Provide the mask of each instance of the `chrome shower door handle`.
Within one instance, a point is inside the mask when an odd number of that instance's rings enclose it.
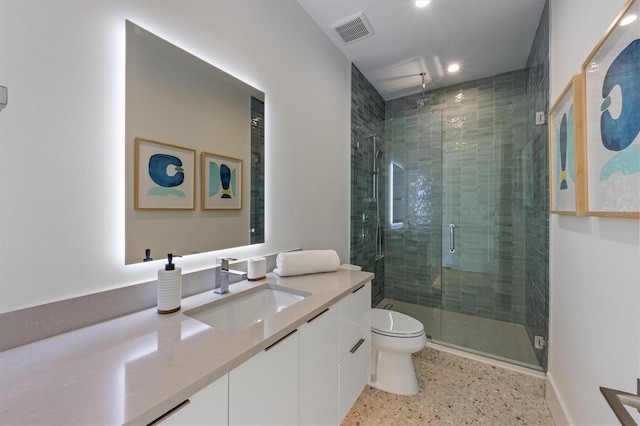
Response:
[[[450,253],[454,253],[455,251],[455,227],[454,223],[449,225],[450,229]]]

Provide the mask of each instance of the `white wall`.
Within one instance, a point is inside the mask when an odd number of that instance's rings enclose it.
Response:
[[[0,0],[0,84],[9,87],[9,104],[0,114],[0,146],[3,201],[0,206],[0,313],[20,308],[155,279],[162,262],[124,266],[124,70],[125,18],[136,23],[265,92],[266,96],[266,244],[191,256],[177,261],[187,272],[211,267],[219,254],[244,257],[296,248],[336,248],[343,262],[349,261],[350,63],[305,14],[294,0],[262,1],[255,0],[169,1],[92,1]]]
[[[581,425],[619,424],[599,390],[600,385],[630,392],[636,392],[636,378],[640,376],[640,227],[637,220],[602,218],[582,218],[551,215],[550,229],[550,331],[548,376],[565,409],[569,422]],[[551,102],[555,101],[573,75],[579,73],[581,65],[624,5],[625,0],[551,0],[551,23],[550,66]],[[640,418],[635,412],[636,422]]]

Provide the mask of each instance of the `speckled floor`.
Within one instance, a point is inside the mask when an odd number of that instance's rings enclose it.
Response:
[[[423,425],[427,424],[446,425],[482,424],[487,425],[554,425],[544,394],[544,380],[534,377],[458,356],[431,348],[426,348],[414,355],[414,363],[417,373],[420,390],[416,396],[404,396],[387,393],[367,386],[343,422],[342,426],[363,425]]]

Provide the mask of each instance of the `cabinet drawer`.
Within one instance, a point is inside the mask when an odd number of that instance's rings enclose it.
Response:
[[[187,425],[194,426],[205,425],[212,426],[228,424],[228,375],[225,375],[195,394],[189,399],[189,403],[172,413],[163,418],[156,420],[158,426],[182,426]]]
[[[339,417],[340,423],[344,419],[366,385],[369,381],[370,345],[370,332],[367,332],[362,338],[364,341],[356,348],[358,341],[354,347],[350,348],[353,352],[349,351],[340,364],[339,369],[340,384],[339,389]]]
[[[259,353],[231,371],[229,375],[229,424],[246,426],[250,425],[269,426],[298,425],[298,362],[299,332],[294,332],[274,345]]]
[[[299,372],[299,426],[333,426],[338,424],[338,390],[339,386],[338,355],[338,325],[339,319],[337,303],[309,322],[300,327],[300,335],[299,339],[300,349]]]
[[[351,294],[347,296],[339,302],[340,316],[340,359],[343,359],[356,342],[370,330],[371,287],[371,282],[367,282],[363,287],[357,289]]]

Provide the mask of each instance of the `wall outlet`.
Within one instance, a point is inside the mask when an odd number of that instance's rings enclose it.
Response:
[[[542,336],[538,335],[534,335],[534,345],[535,349],[544,349],[546,346],[547,345],[546,338]]]

